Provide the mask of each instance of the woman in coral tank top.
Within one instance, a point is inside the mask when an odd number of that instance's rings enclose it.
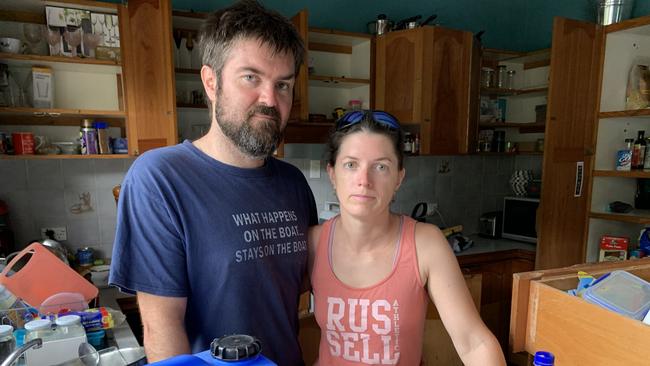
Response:
[[[455,257],[444,236],[436,226],[415,221],[411,218],[389,212],[389,206],[405,175],[402,150],[403,136],[398,121],[388,113],[377,111],[353,111],[339,119],[328,144],[329,151],[328,174],[341,206],[341,214],[310,230],[310,252],[309,271],[315,302],[315,317],[321,329],[318,364],[323,365],[421,365],[422,343],[427,304],[430,298],[434,303],[461,359],[467,365],[505,365],[504,357],[496,339],[483,323],[475,307]]]

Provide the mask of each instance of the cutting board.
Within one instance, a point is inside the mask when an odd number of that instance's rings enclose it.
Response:
[[[53,295],[62,292],[74,292],[81,293],[86,301],[89,301],[97,296],[99,289],[58,258],[40,243],[32,243],[12,259],[0,274],[0,283],[15,295],[34,307],[40,306],[44,300]],[[26,264],[16,272],[8,276],[8,274],[24,256],[28,260]]]

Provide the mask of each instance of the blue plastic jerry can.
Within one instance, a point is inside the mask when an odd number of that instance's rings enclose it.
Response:
[[[234,366],[278,366],[260,353],[261,349],[261,343],[256,338],[246,335],[232,335],[216,339],[211,344],[210,349],[193,355],[181,355],[165,360],[149,364],[160,366],[221,366],[225,365]]]

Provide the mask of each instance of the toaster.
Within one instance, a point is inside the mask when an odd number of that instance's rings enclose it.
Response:
[[[489,238],[501,238],[502,222],[502,211],[494,211],[492,212],[487,212],[480,216],[479,221],[479,236]]]

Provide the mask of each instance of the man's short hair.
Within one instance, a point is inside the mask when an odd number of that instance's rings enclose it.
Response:
[[[289,53],[293,55],[296,77],[303,62],[305,50],[301,36],[289,20],[277,12],[265,8],[255,0],[241,0],[227,8],[221,9],[209,15],[203,24],[199,36],[199,44],[201,51],[203,65],[211,66],[220,84],[222,70],[234,43],[246,39],[257,39],[262,44],[266,44],[277,53]]]

